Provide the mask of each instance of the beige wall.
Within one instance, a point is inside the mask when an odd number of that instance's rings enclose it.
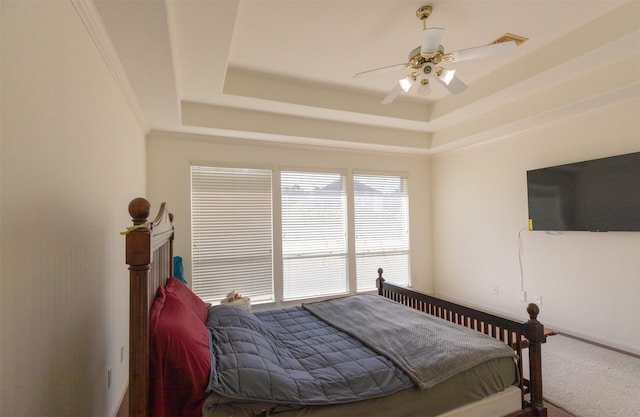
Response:
[[[1,79],[0,170],[0,416],[114,416],[127,384],[128,351],[120,362],[120,347],[128,347],[128,275],[124,261],[124,239],[117,233],[130,223],[126,208],[131,198],[146,194],[156,209],[165,200],[175,215],[177,232],[176,253],[185,257],[188,274],[190,265],[189,162],[196,160],[410,173],[412,276],[417,288],[520,316],[525,306],[515,298],[520,285],[517,235],[526,225],[526,169],[640,150],[637,100],[554,124],[509,139],[435,156],[430,164],[427,158],[242,144],[191,135],[151,134],[145,148],[144,134],[72,4],[67,1],[0,1]],[[640,233],[565,233],[556,235],[522,232],[524,283],[529,296],[543,295],[541,320],[560,329],[640,353]],[[107,369],[112,368],[112,387],[107,387]],[[500,287],[497,296],[490,289]]]
[[[405,173],[409,175],[410,205],[409,209],[411,226],[410,244],[413,252],[419,255],[411,257],[412,280],[418,288],[428,291],[432,290],[429,229],[430,209],[428,173],[429,165],[427,157],[399,156],[377,153],[367,153],[342,150],[334,150],[287,147],[237,141],[233,144],[228,140],[192,135],[180,135],[168,133],[152,133],[148,139],[147,153],[148,159],[148,195],[156,206],[166,200],[174,216],[177,238],[174,251],[184,259],[185,274],[189,280],[191,268],[190,231],[190,161],[232,164],[255,164],[272,167],[305,168],[355,170],[365,170],[382,173]],[[372,270],[372,280],[377,275]]]
[[[1,5],[1,140],[0,335],[0,416],[114,416],[126,388],[128,379],[128,274],[124,260],[124,239],[118,233],[131,223],[126,208],[130,199],[145,193],[144,133],[70,1],[3,1]],[[112,386],[107,389],[107,370],[112,367]],[[125,345],[125,361],[120,362],[120,349]]]
[[[578,232],[549,233],[527,231],[527,209],[526,170],[631,152],[640,151],[640,101],[634,100],[551,124],[514,137],[434,156],[432,162],[433,255],[435,288],[437,294],[492,309],[499,312],[525,317],[525,304],[517,300],[521,279],[518,257],[518,234],[521,234],[523,279],[528,301],[533,301],[536,295],[542,295],[541,322],[560,330],[640,354],[640,232],[618,232],[600,233]],[[497,285],[498,295],[492,292]]]

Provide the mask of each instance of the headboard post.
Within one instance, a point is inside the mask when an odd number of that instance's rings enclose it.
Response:
[[[150,398],[151,391],[150,370],[150,334],[149,330],[150,311],[159,287],[164,286],[167,280],[173,273],[173,248],[174,230],[172,222],[173,216],[169,213],[165,203],[162,204],[155,219],[149,222],[150,204],[145,198],[136,198],[129,203],[129,213],[134,224],[122,233],[126,235],[126,262],[129,266],[130,274],[130,290],[129,393],[129,416],[144,417],[151,415]]]
[[[149,273],[151,266],[151,230],[147,225],[147,221],[150,211],[150,204],[146,199],[136,198],[129,203],[129,211],[134,227],[126,236],[126,262],[129,266],[130,274],[130,286],[129,371],[129,416],[145,416],[149,415],[149,322],[149,310],[148,297]]]

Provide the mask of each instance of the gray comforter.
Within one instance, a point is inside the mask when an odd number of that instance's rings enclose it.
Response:
[[[214,392],[233,399],[284,404],[299,404],[310,405],[343,403],[381,397],[412,387],[429,388],[454,375],[490,359],[515,356],[514,352],[503,343],[482,334],[433,317],[378,296],[357,295],[303,305],[299,307],[251,314],[239,309],[227,306],[210,307],[207,324],[212,336],[212,369],[208,392]]]
[[[287,404],[335,404],[385,396],[413,386],[412,380],[390,361],[353,338],[329,325],[301,307],[251,314],[239,309],[227,306],[210,307],[207,324],[212,336],[212,369],[208,392],[214,392],[235,399]]]
[[[515,352],[505,344],[491,337],[410,308],[383,297],[372,295],[356,295],[316,303],[304,304],[305,308],[335,327],[353,336],[377,352],[383,354],[405,371],[420,388],[430,388],[454,375],[481,363],[495,358],[512,357],[517,360]]]

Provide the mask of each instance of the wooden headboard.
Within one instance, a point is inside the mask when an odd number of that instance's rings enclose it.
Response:
[[[126,262],[129,266],[130,280],[129,395],[129,416],[150,416],[149,405],[149,362],[149,312],[158,288],[166,283],[167,278],[173,275],[173,248],[174,230],[171,216],[163,202],[154,221],[149,221],[150,204],[145,198],[136,198],[130,202],[128,210],[134,224],[122,233],[126,235]]]

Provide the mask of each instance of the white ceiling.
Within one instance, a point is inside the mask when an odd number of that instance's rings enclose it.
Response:
[[[588,111],[640,96],[640,2],[633,0],[502,0],[435,0],[431,1],[305,0],[97,0],[82,9],[96,12],[92,29],[105,53],[116,76],[120,77],[149,130],[194,133],[223,137],[427,154],[505,136],[584,111]],[[391,105],[379,103],[407,71],[403,70],[353,79],[354,73],[407,61],[407,54],[420,43],[421,23],[414,12],[426,3],[434,7],[426,26],[446,28],[442,43],[447,52],[488,44],[507,32],[530,39],[506,56],[448,64],[469,87],[465,92],[454,96],[436,84],[427,98],[404,94]]]

